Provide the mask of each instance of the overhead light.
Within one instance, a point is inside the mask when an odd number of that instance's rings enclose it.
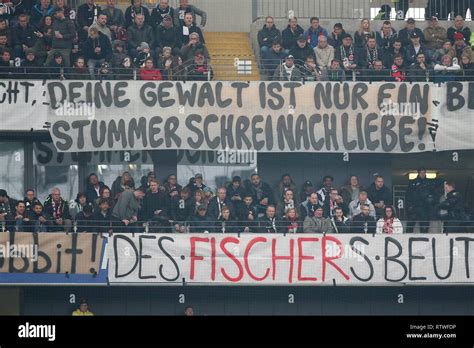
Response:
[[[436,179],[437,177],[437,173],[435,172],[431,172],[427,171],[426,174],[426,178],[429,179]],[[409,175],[409,180],[413,180],[417,178],[418,174],[418,172],[410,172]]]

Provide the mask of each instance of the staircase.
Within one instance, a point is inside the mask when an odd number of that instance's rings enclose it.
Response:
[[[255,57],[253,51],[248,33],[234,32],[204,32],[206,42],[211,58],[211,63],[214,70],[214,80],[231,81],[255,81],[260,80],[260,75]]]

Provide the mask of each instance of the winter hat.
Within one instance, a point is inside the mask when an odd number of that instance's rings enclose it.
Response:
[[[147,45],[149,44],[145,42],[141,42],[140,46],[138,48],[139,51],[142,51],[146,49],[150,49],[149,45]]]
[[[25,50],[25,56],[30,55],[28,54],[32,54],[35,55],[35,51],[31,48],[29,48]]]
[[[455,41],[456,39],[456,41],[459,40],[463,40],[464,42],[464,35],[462,33],[458,32],[456,32],[453,37]]]
[[[119,46],[125,49],[125,43],[123,41],[119,40],[115,40],[112,42],[112,46],[114,50]]]
[[[198,38],[199,40],[200,36],[197,32],[194,32],[190,34],[189,37],[190,39],[194,37]]]

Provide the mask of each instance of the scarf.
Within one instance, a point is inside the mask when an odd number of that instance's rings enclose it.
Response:
[[[290,225],[288,227],[288,233],[296,233],[298,228],[298,223],[296,219],[291,219],[293,220],[289,220]]]
[[[347,51],[345,46],[341,46],[340,48],[341,58],[342,62],[347,61],[352,64],[354,61],[354,49],[352,44],[351,47],[350,45]]]
[[[394,219],[393,217],[389,219],[384,218],[383,232],[389,234],[393,234],[393,223]]]
[[[53,199],[52,201],[53,215],[54,219],[58,219],[61,218],[62,212],[60,211],[61,205],[61,200],[58,205],[56,204]]]
[[[378,52],[377,48],[372,48],[374,49],[368,48],[367,49],[367,60],[369,65],[372,66],[375,61],[378,60]]]
[[[295,67],[295,65],[294,65],[291,67],[289,67],[285,64],[283,64],[283,67],[287,76],[288,80],[291,80],[292,73]]]

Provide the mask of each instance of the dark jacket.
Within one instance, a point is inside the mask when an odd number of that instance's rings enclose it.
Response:
[[[200,42],[205,44],[205,39],[202,31],[199,27],[195,25],[191,25],[191,27],[189,27],[189,34],[184,36],[183,31],[183,26],[181,26],[177,29],[178,47],[185,45],[189,43],[189,36],[191,33],[195,33],[199,34],[200,40]]]
[[[260,201],[265,198],[268,198],[268,205],[270,205],[275,204],[274,195],[272,188],[266,183],[265,182],[261,182],[259,186],[255,187],[254,185],[250,185],[249,189],[249,193],[251,194],[259,212],[264,211],[266,210],[266,206],[262,206],[260,205]]]
[[[261,47],[265,46],[271,48],[272,44],[272,42],[276,40],[281,41],[281,33],[279,29],[278,30],[274,24],[271,29],[268,29],[266,25],[264,25],[262,29],[259,31],[257,36],[259,45]]]
[[[94,22],[98,15],[100,14],[101,10],[100,6],[96,5],[90,7],[87,3],[83,3],[85,4],[80,5],[77,10],[77,24],[80,31],[85,26],[91,26]]]
[[[74,24],[72,20],[66,18],[61,21],[54,19],[52,26],[53,32],[58,31],[64,36],[60,40],[53,35],[52,44],[52,49],[71,49],[74,40],[76,36],[76,29]]]
[[[150,26],[145,23],[140,29],[135,24],[129,27],[127,31],[127,45],[128,49],[136,49],[143,42],[147,42],[150,47],[154,47],[154,37],[153,30]]]
[[[125,19],[125,24],[126,28],[128,28],[135,24],[134,23],[134,19],[136,14],[143,14],[145,18],[145,25],[149,25],[151,23],[150,18],[150,14],[147,8],[144,6],[137,7],[137,8],[132,5],[126,9],[124,17]]]
[[[44,16],[52,16],[54,12],[54,9],[52,5],[49,5],[47,9],[43,10],[42,11],[41,6],[38,2],[38,4],[34,5],[31,10],[30,23],[32,26],[37,27],[39,26],[41,21]]]
[[[410,181],[407,189],[405,198],[406,202],[405,206],[408,213],[415,211],[418,209],[425,209],[431,207],[437,199],[437,187],[442,186],[441,180],[437,179],[422,179],[418,177],[415,179]]]
[[[275,217],[271,219],[266,216],[264,216],[258,220],[258,233],[285,233],[286,231],[285,232],[283,221],[279,218],[275,216]]]
[[[97,59],[95,60],[104,59],[108,62],[112,55],[112,50],[111,43],[107,36],[100,32],[98,32],[98,37],[94,39],[88,37],[84,45],[84,54],[87,59]],[[102,48],[101,49],[100,53],[96,53],[94,49],[98,47]]]
[[[18,25],[14,28],[13,29],[11,33],[12,37],[12,45],[15,46],[20,46],[23,44],[30,48],[32,48],[35,44],[38,38],[34,33],[36,29],[35,27],[30,24],[28,24],[26,28],[24,28],[19,25]]]
[[[220,214],[219,212],[219,208],[218,197],[216,196],[211,199],[208,206],[207,212],[207,216],[208,216],[215,221],[217,220]],[[221,206],[221,208],[225,206],[229,207],[232,216],[235,216],[235,211],[234,206],[232,202],[229,198],[226,197],[223,202],[220,202]]]
[[[324,216],[328,217],[332,217],[334,209],[338,207],[342,209],[344,215],[346,216],[349,214],[349,210],[348,205],[343,202],[343,203],[338,204],[334,202],[333,204],[332,211],[331,210],[331,205],[330,200],[329,198],[325,200],[323,207],[324,212]]]
[[[33,209],[33,207],[36,203],[40,203],[40,202],[35,196],[32,201],[27,200],[26,196],[23,200],[25,202],[26,210],[24,211],[29,211]]]
[[[169,28],[167,28],[163,25],[158,25],[155,30],[155,41],[154,43],[156,47],[161,47],[159,48],[167,47],[174,48],[179,46],[178,37],[178,33],[176,27],[173,26]]]
[[[231,200],[233,196],[240,196],[241,200],[240,202],[242,202],[246,193],[246,189],[241,185],[236,189],[233,188],[232,184],[227,185],[227,189],[226,194],[228,199]]]
[[[206,231],[208,232],[212,232],[215,227],[215,225],[214,227],[215,221],[214,221],[206,215],[204,216],[200,216],[199,214],[195,214],[189,219],[190,223],[190,232],[193,233],[203,233]]]
[[[193,16],[193,23],[196,24],[196,15],[200,16],[201,17],[201,21],[200,26],[203,27],[206,25],[207,19],[207,13],[193,5],[187,5],[189,6],[183,8],[181,7],[177,7],[174,12],[174,19],[173,17],[174,26],[177,27],[184,25],[184,17],[185,13],[191,12]]]
[[[428,64],[425,63],[426,67],[426,69],[422,69],[419,64],[420,63],[416,62],[409,68],[408,73],[408,77],[411,82],[426,82],[427,78],[427,74],[429,74],[430,70]]]
[[[67,219],[71,219],[71,216],[69,210],[69,203],[63,199],[61,197],[61,199],[56,209],[59,218],[62,218],[63,220]],[[47,198],[44,203],[44,214],[47,218],[49,220],[53,221],[57,218],[54,215],[53,202],[51,194],[47,197]]]
[[[391,48],[393,44],[398,37],[396,30],[392,28],[392,32],[390,37],[384,37],[382,31],[380,31],[376,33],[376,37],[377,47],[384,51],[384,52],[388,52]]]
[[[300,219],[294,220],[296,221],[291,221],[285,218],[283,218],[281,222],[283,231],[287,233],[303,233],[303,223]]]
[[[263,60],[263,64],[265,74],[269,75],[274,73],[275,69],[280,65],[281,65],[284,58],[285,58],[285,54],[283,50],[279,51],[281,52],[276,52],[272,49],[270,49],[268,53],[263,56],[262,55]]]
[[[333,218],[330,220],[334,230],[334,233],[350,233],[351,228],[350,224],[350,220],[346,218],[343,218],[343,221],[335,220],[337,219]]]
[[[366,216],[361,213],[352,218],[351,227],[351,233],[363,233],[374,234],[376,231],[376,221],[374,217],[370,216],[371,215]],[[367,228],[367,232],[365,232],[366,230]]]
[[[451,191],[446,195],[446,199],[439,204],[438,208],[448,212],[445,214],[441,214],[440,216],[443,220],[460,221],[466,221],[466,216],[464,207],[463,200],[460,193],[456,191]]]
[[[155,216],[154,212],[158,210],[163,210],[160,214],[162,216],[169,216],[169,208],[170,204],[169,199],[166,193],[161,191],[155,193],[149,192],[147,192],[143,200],[141,213],[140,220],[148,221],[153,219]]]
[[[87,183],[85,192],[87,199],[88,202],[93,202],[98,198],[100,197],[100,193],[97,193],[97,192],[93,186],[89,183]],[[106,186],[103,182],[99,181],[98,183],[99,187],[99,192]]]
[[[105,215],[103,215],[100,211],[100,210],[96,211],[94,215],[94,232],[101,233],[108,233],[112,226],[111,219],[112,221],[112,209],[109,209]]]
[[[295,32],[291,32],[290,25],[288,25],[286,29],[283,30],[282,35],[282,46],[286,49],[290,50],[296,46],[297,44],[297,40],[300,35],[304,34],[304,30],[301,26],[297,25]]]
[[[300,217],[302,221],[308,216],[312,217],[313,215],[314,217],[314,213],[318,207],[323,207],[324,210],[324,206],[320,204],[319,200],[318,202],[319,203],[315,205],[311,204],[308,200],[300,204]]]
[[[412,31],[410,31],[406,28],[399,30],[398,37],[400,41],[401,41],[404,48],[408,47],[411,43],[410,35],[412,34]],[[419,28],[415,28],[413,32],[416,32],[420,38],[420,43],[422,44],[425,42],[424,35],[423,31]]]
[[[405,66],[409,66],[417,62],[416,58],[417,54],[413,46],[411,44],[406,47],[405,54]],[[422,43],[418,52],[419,53],[424,53],[426,60],[426,64],[429,65],[430,63],[431,57],[431,53]]]
[[[171,218],[176,222],[180,222],[189,221],[190,217],[194,215],[195,209],[195,203],[193,199],[189,198],[186,200],[182,200],[182,197],[177,196],[172,199],[171,204]]]
[[[150,19],[150,25],[154,28],[158,28],[162,23],[165,15],[169,15],[173,21],[173,19],[175,14],[175,9],[170,6],[167,7],[167,9],[163,10],[159,7],[159,3],[155,8],[152,9]]]
[[[95,232],[97,228],[96,223],[94,218],[94,214],[89,215],[91,216],[86,216],[82,210],[81,212],[77,214],[76,218],[75,218],[77,226],[77,232]]]
[[[307,42],[304,48],[300,48],[297,43],[290,51],[290,54],[294,56],[295,61],[295,65],[301,66],[305,64],[306,58],[310,56],[313,57],[313,58],[316,63],[316,59],[314,51],[308,43]]]
[[[233,219],[232,214],[228,220],[225,220],[221,217],[214,222],[214,228],[212,232],[215,233],[238,233],[241,227],[237,220]]]
[[[467,26],[459,30],[454,27],[452,27],[448,28],[447,32],[447,36],[448,38],[453,44],[454,46],[455,39],[454,41],[454,36],[456,33],[460,33],[463,34],[465,41],[465,43],[470,44],[471,36],[471,30]]]
[[[250,232],[257,232],[258,220],[258,214],[256,206],[253,204],[249,206],[248,206],[243,203],[242,203],[237,206],[237,216],[240,222],[241,227],[242,231],[247,227],[250,229]],[[252,220],[251,220],[247,217],[251,214],[252,214],[254,219]]]
[[[384,185],[379,191],[376,187],[374,183],[372,183],[367,190],[368,197],[372,204],[380,203],[382,200],[386,206],[392,206],[393,204],[393,198],[391,190],[386,186]]]

